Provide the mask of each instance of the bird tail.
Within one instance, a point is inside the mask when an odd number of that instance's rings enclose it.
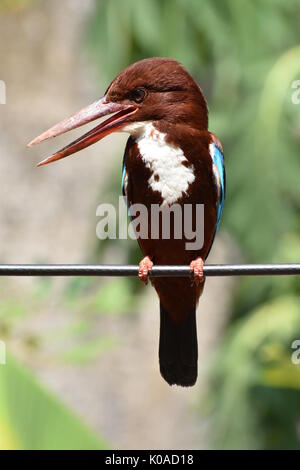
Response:
[[[194,385],[197,379],[197,370],[198,350],[197,339],[196,316],[195,308],[191,311],[183,322],[175,322],[160,303],[160,330],[159,353],[160,371],[163,378],[167,381],[169,385],[178,385],[187,387]]]

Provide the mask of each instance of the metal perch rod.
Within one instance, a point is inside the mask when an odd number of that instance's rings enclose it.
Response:
[[[0,267],[0,276],[96,276],[137,276],[140,268],[136,265],[95,265],[73,264],[42,264],[2,264]],[[204,276],[246,276],[269,275],[300,275],[300,264],[251,264],[229,265],[220,265],[213,264],[204,266]],[[173,265],[158,266],[154,266],[150,275],[152,277],[186,277],[191,275],[189,266]]]

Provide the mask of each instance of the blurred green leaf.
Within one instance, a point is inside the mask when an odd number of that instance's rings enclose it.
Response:
[[[26,369],[10,356],[8,356],[6,365],[0,366],[0,449],[23,449],[27,450],[60,449],[97,449],[106,448],[107,444],[95,435],[64,405],[53,395],[38,383]]]
[[[300,408],[288,409],[290,421],[289,426],[284,428],[279,432],[282,415],[272,416],[272,426],[277,427],[276,441],[269,440],[269,426],[263,426],[262,421],[263,417],[259,412],[261,407],[264,414],[271,413],[272,406],[266,393],[266,388],[276,388],[281,389],[281,402],[289,399],[283,395],[285,388],[289,397],[292,389],[296,400],[300,387],[300,367],[293,364],[291,360],[293,350],[291,346],[293,341],[300,337],[300,303],[298,298],[288,297],[283,297],[262,306],[234,324],[231,328],[220,351],[216,355],[214,370],[214,398],[215,442],[218,447],[225,448],[254,448],[263,447],[263,442],[268,439],[269,445],[275,449],[279,441],[285,447],[300,447],[300,442],[297,436],[297,419],[300,415]],[[290,437],[290,446],[287,442],[286,432]],[[260,408],[256,409],[257,400],[260,400]]]

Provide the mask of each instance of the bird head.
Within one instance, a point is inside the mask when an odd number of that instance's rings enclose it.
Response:
[[[118,74],[108,87],[104,96],[99,100],[84,108],[69,118],[65,119],[37,137],[27,145],[31,147],[43,141],[57,136],[107,115],[112,115],[84,135],[54,154],[39,163],[39,166],[45,165],[73,154],[93,144],[109,134],[116,131],[136,134],[146,123],[155,122],[163,129],[178,124],[185,125],[206,131],[208,123],[208,114],[206,102],[200,88],[188,72],[177,61],[166,58],[152,58],[142,60],[131,65]]]

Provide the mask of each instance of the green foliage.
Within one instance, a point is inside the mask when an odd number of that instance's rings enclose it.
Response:
[[[49,330],[34,332],[28,326],[37,313],[45,310],[52,294],[52,279],[36,279],[30,292],[24,295],[6,291],[5,286],[0,284],[1,297],[0,310],[0,339],[5,340],[8,344],[16,346],[19,353],[26,355],[37,354],[44,350],[46,345],[52,344],[52,351],[58,346],[58,354],[51,352],[51,361],[55,363],[62,362],[76,364],[86,363],[100,359],[103,353],[112,349],[117,343],[114,338],[100,337],[95,328],[99,322],[99,314],[120,314],[131,311],[130,293],[126,289],[126,285],[116,285],[108,283],[103,283],[100,289],[96,283],[83,277],[72,280],[56,301],[57,305],[63,305],[65,310],[69,312],[71,317],[67,326],[57,326]]]
[[[24,367],[9,356],[6,365],[0,365],[0,449],[23,449],[27,450],[62,449],[96,449],[107,448],[107,444],[98,438],[88,429],[79,420],[71,411],[54,396],[37,382],[33,377]]]
[[[215,442],[218,447],[225,448],[300,448],[297,432],[297,425],[300,415],[300,409],[298,405],[292,407],[299,401],[300,383],[300,368],[291,361],[293,350],[291,346],[296,336],[300,337],[300,303],[298,298],[288,297],[283,297],[258,308],[237,322],[230,330],[225,339],[224,343],[216,355],[214,369],[213,394],[210,398],[214,410],[215,422],[213,429]]]

